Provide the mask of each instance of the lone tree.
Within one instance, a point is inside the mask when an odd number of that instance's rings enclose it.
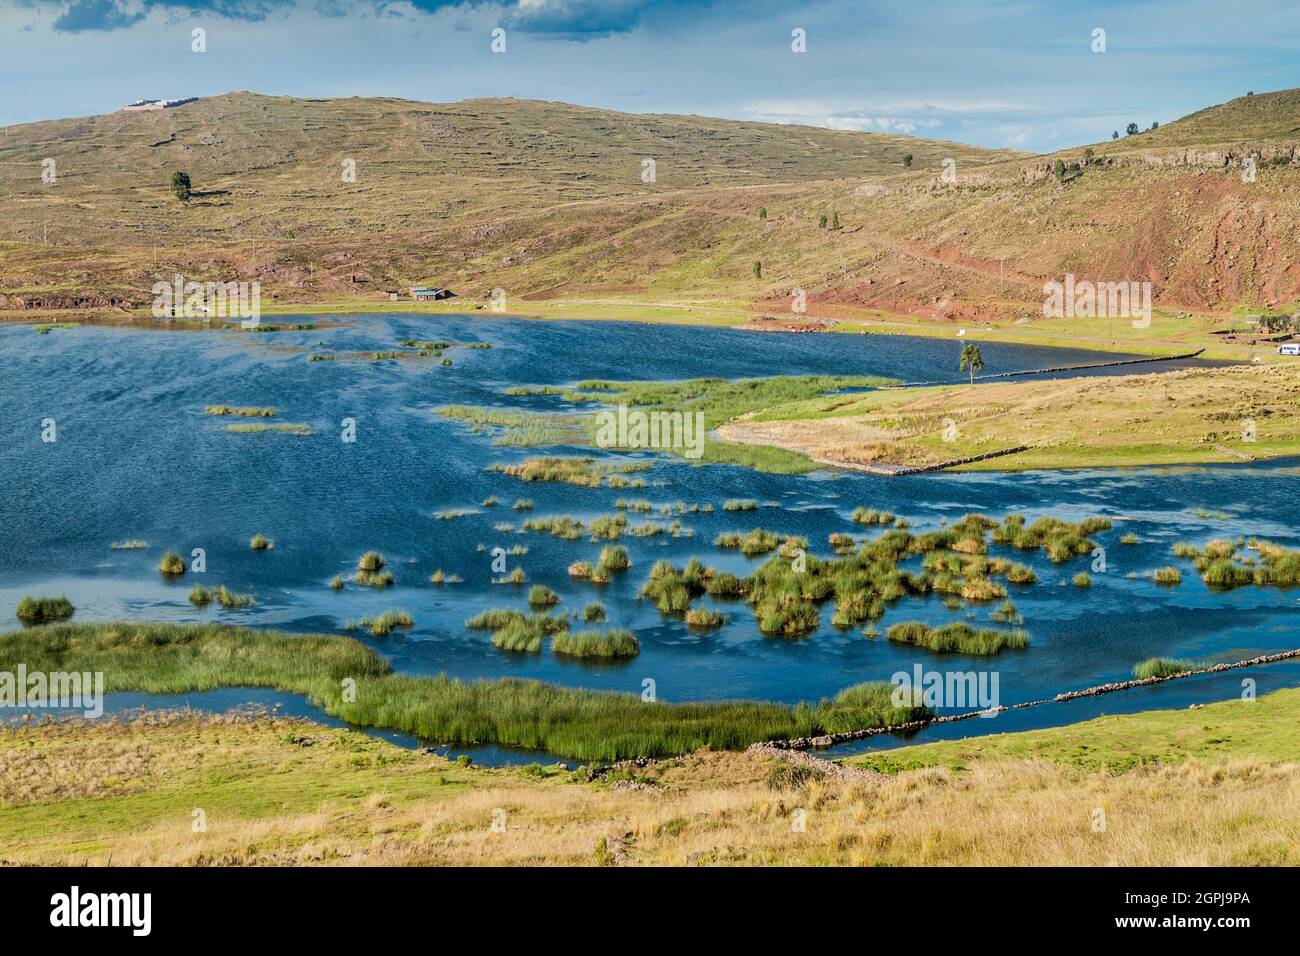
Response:
[[[181,171],[177,171],[172,174],[170,182],[171,187],[178,200],[182,202],[188,202],[191,195],[191,180],[187,173]]]
[[[908,153],[903,156],[903,165],[907,168],[911,168],[913,164],[913,154]]]
[[[762,266],[761,261],[756,261],[753,262],[752,270],[753,268],[753,274],[756,279],[762,279]]]
[[[985,368],[979,347],[972,343],[967,343],[963,348],[961,355],[959,371],[969,371],[970,377],[970,383],[973,387],[974,373]]]
[[[838,214],[839,213],[834,211],[830,227],[833,230],[838,230],[842,228]]]
[[[1139,129],[1138,124],[1134,123],[1130,123],[1126,128],[1126,133],[1129,135],[1134,135],[1138,133]]]

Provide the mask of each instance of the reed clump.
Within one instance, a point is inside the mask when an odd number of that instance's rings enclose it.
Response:
[[[258,418],[268,418],[275,417],[278,413],[277,409],[273,407],[237,406],[218,405],[207,405],[205,409],[206,414],[216,416],[228,416]]]
[[[561,632],[552,639],[552,651],[557,654],[582,658],[613,659],[627,659],[639,654],[640,645],[636,637],[627,629],[611,629],[574,632]]]
[[[394,583],[394,575],[386,566],[386,559],[379,551],[371,550],[363,554],[358,561],[355,579],[358,584],[383,589]]]
[[[1135,665],[1133,672],[1135,679],[1145,679],[1153,677],[1169,677],[1190,672],[1196,669],[1197,663],[1188,660],[1159,657],[1153,657],[1144,660]]]
[[[405,611],[395,610],[388,610],[374,617],[366,617],[357,622],[350,622],[344,626],[348,631],[362,629],[369,630],[374,637],[386,637],[396,629],[413,627],[415,622],[412,616]]]
[[[701,630],[714,630],[723,626],[727,621],[727,615],[714,609],[704,608],[692,608],[685,613],[685,622],[690,628]]]
[[[74,615],[75,609],[66,596],[60,595],[56,597],[40,597],[24,596],[19,601],[15,612],[18,620],[28,624],[36,624],[66,620]]]
[[[1006,649],[1020,649],[1028,646],[1028,636],[1019,629],[1008,631],[988,629],[975,629],[962,622],[952,622],[935,628],[920,622],[898,622],[887,629],[886,636],[891,641],[916,645],[936,653],[957,653],[984,656],[996,654]]]

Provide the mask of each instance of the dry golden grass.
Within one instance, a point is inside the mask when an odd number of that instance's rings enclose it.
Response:
[[[773,760],[749,753],[701,753],[647,769],[638,778],[640,785],[576,782],[567,774],[464,767],[355,734],[288,720],[172,715],[128,722],[112,721],[0,731],[0,843],[8,860],[36,863],[167,864],[591,865],[602,840],[619,840],[632,865],[975,865],[1208,865],[1300,862],[1300,823],[1293,812],[1300,794],[1300,764],[1247,758],[1193,760],[1177,766],[1147,766],[1119,773],[1093,772],[1036,759],[980,760],[963,769],[931,767],[863,780],[813,782],[799,789],[773,790],[766,781]],[[193,832],[193,810],[205,812],[207,832]],[[1105,831],[1094,831],[1094,809],[1105,811]]]
[[[997,381],[958,386],[872,392],[849,402],[843,396],[760,412],[719,429],[719,436],[728,441],[777,446],[819,459],[851,463],[881,462],[911,465],[928,465],[1022,445],[1031,446],[1026,452],[971,466],[1007,469],[1185,463],[1241,460],[1216,444],[1259,459],[1300,453],[1300,362],[1280,364],[1185,370],[1150,374],[1043,381]],[[1254,442],[1244,440],[1247,420],[1254,423]]]

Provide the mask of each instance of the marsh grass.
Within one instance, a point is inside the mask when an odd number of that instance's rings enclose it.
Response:
[[[74,615],[75,609],[66,596],[61,595],[56,597],[39,597],[23,596],[18,603],[15,612],[18,620],[28,624],[36,624],[66,620]]]
[[[212,591],[212,595],[224,609],[240,609],[250,607],[256,603],[252,595],[236,593],[228,589],[225,585],[221,585]]]
[[[362,555],[358,562],[355,580],[360,584],[380,589],[390,586],[394,581],[394,576],[391,571],[387,569],[385,557],[379,552],[372,550]]]
[[[820,625],[819,605],[834,599],[833,627],[848,629],[882,617],[887,607],[907,596],[935,594],[952,610],[1006,598],[1008,590],[994,578],[1025,585],[1038,581],[1032,568],[989,553],[986,538],[991,531],[1006,542],[1022,525],[1018,518],[1002,524],[984,515],[968,514],[938,530],[915,533],[899,527],[887,513],[883,524],[894,524],[876,538],[858,543],[849,536],[831,537],[836,556],[827,560],[804,552],[804,570],[795,572],[791,558],[807,545],[803,539],[788,537],[778,543],[778,533],[759,529],[748,536],[724,531],[714,543],[720,547],[778,552],[748,578],[708,571],[703,580],[704,589],[718,597],[743,597],[752,605],[761,633],[786,638],[804,638]],[[653,576],[642,595],[656,597],[665,613],[684,613],[694,592],[670,588]],[[972,646],[987,646],[993,639],[944,631],[935,639],[947,642],[957,639]],[[1061,527],[1049,522],[1038,525],[1035,548]],[[902,562],[921,555],[921,571],[909,570]],[[1009,646],[1019,646],[1024,634],[1013,631]],[[1096,528],[1092,520],[1070,528]],[[882,521],[879,511],[868,518],[872,524]],[[1007,620],[1020,624],[1019,613]]]
[[[552,649],[555,654],[584,658],[611,659],[627,659],[639,654],[640,645],[636,637],[627,629],[613,629],[604,631],[596,630],[573,632],[563,632],[552,638]]]
[[[167,551],[160,559],[158,566],[159,572],[166,576],[178,576],[185,573],[186,567],[184,562],[180,555],[173,551]]]
[[[586,436],[576,416],[478,406],[450,405],[439,408],[434,412],[450,420],[458,421],[471,426],[476,430],[493,433],[493,444],[500,446],[529,447],[579,444]],[[445,359],[443,364],[450,365],[450,359]]]
[[[1021,649],[1028,645],[1028,636],[1021,630],[1004,631],[988,629],[977,630],[962,622],[953,622],[933,628],[921,622],[900,622],[889,627],[885,635],[891,641],[916,645],[936,653],[957,653],[982,656],[995,654],[1005,649]]]
[[[1189,672],[1197,668],[1197,663],[1189,660],[1158,657],[1152,657],[1138,663],[1133,670],[1134,677],[1138,679],[1145,679],[1153,677],[1168,677]]]
[[[895,522],[896,518],[895,514],[891,512],[878,510],[874,508],[856,507],[850,517],[856,523],[867,526],[878,526],[889,525]]]
[[[532,607],[550,607],[560,604],[560,596],[551,588],[538,584],[531,587],[527,596],[528,604]]]
[[[608,572],[620,572],[629,569],[631,564],[627,548],[620,546],[606,546],[601,549],[598,560],[598,567]]]
[[[540,652],[544,635],[542,631],[525,620],[514,620],[494,632],[491,637],[491,643],[500,650],[511,653],[522,653],[535,654]]]
[[[766,529],[756,528],[743,535],[738,532],[724,532],[718,535],[714,542],[715,547],[738,550],[748,558],[771,552],[780,547],[784,549],[800,548],[807,549],[807,539],[781,534]]]
[[[692,608],[685,613],[685,623],[691,628],[704,631],[717,629],[723,626],[727,621],[727,615],[715,610],[706,608]]]
[[[337,636],[307,635],[207,624],[185,625],[116,623],[44,625],[0,635],[0,669],[14,670],[20,661],[30,670],[105,672],[106,691],[181,693],[228,687],[268,687],[305,696],[332,715],[361,726],[383,727],[438,741],[491,743],[538,749],[586,761],[679,755],[705,747],[736,750],[762,740],[803,736],[904,723],[927,713],[920,708],[892,708],[889,684],[875,691],[850,688],[834,699],[795,705],[739,701],[644,704],[639,694],[587,691],[514,678],[465,682],[447,677],[394,676],[387,662],[358,642]],[[343,678],[357,681],[355,700],[342,700]]]
[[[1016,605],[1010,601],[1006,601],[989,615],[992,620],[1005,623],[1020,624],[1023,620]]]
[[[315,433],[313,428],[310,424],[302,423],[251,423],[230,424],[223,427],[225,431],[233,433],[283,433],[298,437],[312,437]]]
[[[188,595],[188,600],[196,607],[201,608],[210,605],[213,599],[212,591],[196,583]]]
[[[571,516],[563,515],[556,516],[529,518],[522,523],[523,530],[529,532],[543,532],[565,540],[576,540],[582,537],[586,532],[586,526],[578,519]]]
[[[1021,550],[1044,550],[1053,563],[1063,563],[1073,557],[1091,553],[1098,545],[1087,536],[1112,528],[1111,520],[1100,517],[1093,517],[1074,524],[1047,515],[1038,519],[1033,524],[1026,526],[1023,515],[1010,515],[998,526],[993,529],[993,540]]]
[[[592,520],[589,526],[589,530],[592,540],[618,540],[627,526],[628,520],[625,514],[620,513],[608,516],[601,516]]]
[[[467,628],[492,631],[491,643],[500,650],[515,653],[539,653],[545,636],[562,632],[568,628],[568,616],[536,612],[529,614],[510,608],[496,608],[481,613],[465,622]]]
[[[206,414],[216,416],[228,416],[252,418],[274,418],[278,413],[277,409],[272,407],[209,405],[205,409]]]
[[[361,627],[366,627],[375,637],[387,637],[399,627],[415,627],[415,618],[403,611],[388,610],[371,618],[364,618],[361,622]]]
[[[274,542],[263,534],[259,532],[250,539],[249,546],[251,550],[271,550],[274,546]]]
[[[757,379],[732,380],[712,378],[665,382],[624,382],[601,380],[582,381],[563,395],[566,400],[638,407],[650,412],[700,413],[707,432],[734,418],[754,413],[759,420],[779,414],[778,407],[817,402],[832,393],[847,389],[872,388],[894,381],[874,376],[805,376],[775,376]],[[806,456],[770,446],[725,443],[705,438],[701,462],[734,464],[772,473],[795,474],[807,472],[816,467]],[[585,420],[594,433],[594,415]]]
[[[1300,586],[1300,550],[1290,550],[1265,539],[1252,539],[1248,541],[1239,538],[1234,540],[1214,539],[1199,549],[1185,542],[1174,544],[1174,554],[1191,560],[1207,586],[1225,590],[1251,585],[1284,588]],[[1241,553],[1244,548],[1257,554],[1253,557]]]
[[[490,582],[495,585],[522,585],[527,583],[527,576],[522,567],[514,567],[507,575],[499,577],[494,577]]]
[[[651,569],[649,580],[641,587],[640,596],[654,600],[660,612],[667,615],[683,615],[690,609],[690,602],[694,597],[705,593],[710,579],[716,572],[706,567],[697,559],[693,558],[681,569],[666,561],[657,561]]]
[[[110,546],[111,550],[142,550],[147,548],[148,544],[142,540],[136,539],[129,539],[119,542],[112,542]]]
[[[527,459],[517,464],[495,464],[488,469],[527,482],[547,482],[571,484],[580,487],[597,488],[605,484],[611,487],[636,486],[627,479],[628,475],[649,470],[650,464],[632,463],[619,464],[599,463],[593,458],[572,458],[548,456]]]

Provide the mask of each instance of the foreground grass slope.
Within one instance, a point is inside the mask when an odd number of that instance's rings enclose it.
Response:
[[[271,718],[152,715],[130,721],[83,722],[0,730],[0,855],[4,862],[52,864],[284,865],[288,864],[705,865],[808,864],[892,865],[1240,865],[1300,863],[1300,826],[1293,811],[1300,791],[1300,747],[1290,730],[1300,716],[1300,691],[1283,691],[1252,703],[1223,703],[1196,710],[1111,717],[1067,728],[892,751],[886,774],[851,780],[790,772],[788,765],[754,753],[702,752],[612,780],[592,781],[556,768],[480,769],[408,751],[360,734]],[[1092,828],[1097,808],[1105,812],[1105,831]],[[797,810],[804,811],[804,831],[794,828]]]

